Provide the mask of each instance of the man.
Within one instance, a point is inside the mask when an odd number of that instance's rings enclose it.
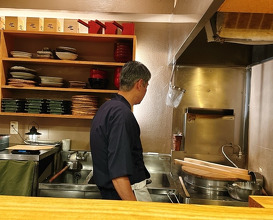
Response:
[[[151,176],[144,165],[143,156],[143,151],[140,138],[140,128],[132,112],[132,107],[137,104],[140,104],[146,93],[151,74],[147,67],[141,63],[136,61],[130,61],[123,66],[120,77],[120,88],[118,94],[113,98],[102,105],[96,114],[92,122],[90,137],[90,142],[94,172],[94,180],[100,190],[103,199],[122,200],[152,201],[146,186],[146,180]]]

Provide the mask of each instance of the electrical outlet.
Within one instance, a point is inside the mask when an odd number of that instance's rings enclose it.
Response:
[[[10,121],[10,134],[18,134],[19,130],[18,129],[18,122],[16,121]]]

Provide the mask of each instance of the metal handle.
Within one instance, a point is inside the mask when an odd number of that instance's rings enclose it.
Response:
[[[190,198],[190,195],[186,188],[183,180],[181,176],[179,176],[179,179],[182,186],[182,188],[187,198]]]
[[[172,203],[174,203],[171,197],[169,196],[173,195],[176,199],[177,203],[181,203],[180,202],[175,193],[170,191],[167,193],[167,196],[171,202]]]

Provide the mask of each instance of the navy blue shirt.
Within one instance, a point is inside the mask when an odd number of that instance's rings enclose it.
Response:
[[[93,175],[95,183],[100,187],[108,189],[115,189],[112,183],[112,179],[124,176],[128,176],[131,184],[133,184],[144,180],[151,177],[144,164],[143,157],[143,151],[140,138],[140,128],[131,110],[131,107],[128,101],[122,96],[117,94],[114,98],[104,103],[99,109],[92,122],[90,136],[90,142],[93,164],[94,171]]]

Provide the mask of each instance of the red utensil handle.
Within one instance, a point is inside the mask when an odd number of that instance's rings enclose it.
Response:
[[[99,24],[101,27],[106,28],[106,27],[103,23],[98,20],[95,20],[95,23]]]
[[[123,26],[118,23],[115,21],[113,21],[114,26],[115,25],[122,30],[123,30]]]
[[[76,20],[83,25],[87,27],[89,27],[89,25],[85,22],[80,19]]]

